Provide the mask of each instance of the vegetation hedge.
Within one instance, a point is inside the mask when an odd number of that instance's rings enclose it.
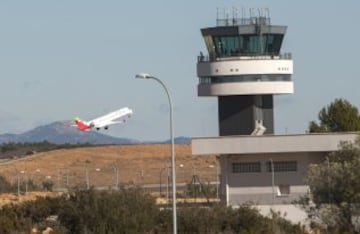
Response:
[[[82,233],[93,234],[105,233],[109,234],[134,233],[172,233],[172,210],[159,207],[151,195],[138,188],[131,188],[114,191],[77,190],[59,197],[38,198],[34,201],[30,201],[20,204],[3,206],[0,210],[0,233],[28,233],[33,228],[41,230],[51,227],[54,233]],[[211,207],[201,207],[188,204],[178,204],[178,233],[185,233],[300,233],[307,233],[302,226],[292,224],[278,214],[273,213],[272,217],[264,217],[254,208],[249,205],[244,205],[237,209],[233,209],[219,204]],[[57,217],[57,220],[49,220],[50,216]]]

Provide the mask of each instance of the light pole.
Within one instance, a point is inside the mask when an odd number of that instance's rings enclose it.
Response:
[[[89,176],[88,167],[85,167],[85,173],[86,187],[88,191],[90,189],[90,185]]]
[[[183,176],[183,180],[182,183],[186,183],[186,178],[185,173],[184,164],[180,164],[179,167],[181,168]]]
[[[270,162],[272,177],[272,205],[274,205],[275,193],[275,189],[274,185],[275,187],[274,174],[274,164],[272,158],[270,158]]]
[[[25,195],[27,193],[28,187],[28,181],[27,174],[25,170],[20,171],[21,174],[23,174],[25,179],[24,178],[25,184]]]
[[[17,194],[19,198],[20,195],[20,175],[18,171],[17,176]]]
[[[171,157],[172,177],[172,184],[173,182],[172,191],[172,195],[173,199],[172,203],[173,207],[173,233],[176,234],[177,232],[177,224],[176,203],[176,176],[175,159],[174,142],[174,138],[173,134],[174,130],[173,123],[173,113],[172,100],[167,88],[163,82],[159,79],[149,74],[144,73],[140,73],[135,76],[136,78],[147,79],[152,79],[156,81],[161,84],[161,85],[164,89],[167,95],[169,103],[170,113],[170,128],[171,148]]]
[[[168,164],[166,163],[165,162],[165,167],[160,170],[160,196],[162,196],[162,174],[165,169],[166,177],[166,192],[167,204],[169,201],[169,192],[168,188],[169,182],[169,168],[170,168]]]
[[[115,189],[118,190],[119,190],[119,169],[117,161],[113,166],[114,171]]]
[[[163,169],[162,167],[160,171],[159,184],[159,192],[161,198],[162,196],[162,175],[163,171],[167,168],[165,166]]]
[[[219,187],[218,189],[219,183],[219,176],[218,165],[216,163],[216,161],[214,166],[213,164],[209,165],[210,168],[214,168],[215,166],[216,170],[216,182],[215,180],[216,186],[216,199],[219,199]]]

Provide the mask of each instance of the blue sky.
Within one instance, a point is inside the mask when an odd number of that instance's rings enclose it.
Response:
[[[360,29],[357,25],[360,20],[360,2],[328,0],[310,1],[232,1],[218,0],[172,1],[159,0],[145,1],[87,1],[54,0],[32,1],[2,0],[0,4],[0,79],[1,83],[0,102],[0,133],[20,133],[50,122],[71,119],[77,115],[85,119],[96,117],[114,109],[127,106],[134,110],[134,116],[127,124],[112,127],[107,133],[114,136],[133,138],[141,140],[163,140],[169,138],[169,118],[167,98],[161,86],[154,81],[134,79],[135,73],[146,72],[158,77],[166,84],[173,98],[175,130],[175,136],[218,136],[216,98],[197,97],[196,57],[200,51],[206,51],[199,29],[216,25],[216,7],[224,8],[241,7],[247,8],[269,7],[272,24],[287,25],[288,29],[281,51],[293,53],[295,95],[275,96],[275,129],[277,134],[288,133],[304,133],[310,120],[315,120],[320,109],[336,98],[345,98],[360,108],[359,78]]]

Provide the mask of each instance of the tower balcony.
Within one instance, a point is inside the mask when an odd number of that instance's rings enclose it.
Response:
[[[290,56],[286,57],[276,56],[246,57],[234,57],[213,61],[205,59],[199,59],[197,66],[197,74],[199,78],[198,91],[198,96],[215,96],[238,95],[251,95],[274,94],[292,94],[294,91],[292,78],[291,77],[293,73],[293,62]]]
[[[255,95],[278,94],[290,94],[294,93],[293,82],[291,81],[286,81],[282,82],[256,82],[230,83],[208,84],[198,84],[198,96],[217,96],[238,95]]]

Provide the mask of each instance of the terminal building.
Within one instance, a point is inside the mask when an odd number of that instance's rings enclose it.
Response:
[[[206,155],[218,155],[219,165],[220,197],[222,201],[231,206],[236,206],[249,201],[259,205],[289,204],[308,192],[308,187],[304,181],[309,164],[322,162],[328,153],[337,150],[340,141],[354,141],[358,134],[350,133],[280,135],[274,135],[274,95],[289,95],[294,93],[293,64],[291,53],[282,53],[281,48],[286,32],[287,26],[271,24],[268,12],[262,10],[256,15],[250,11],[250,17],[238,17],[235,13],[232,18],[218,16],[216,26],[200,29],[207,49],[207,54],[200,53],[197,62],[197,75],[199,79],[197,91],[199,97],[216,97],[218,104],[218,122],[219,136],[209,137],[196,137],[192,139],[192,154],[206,157]]]

